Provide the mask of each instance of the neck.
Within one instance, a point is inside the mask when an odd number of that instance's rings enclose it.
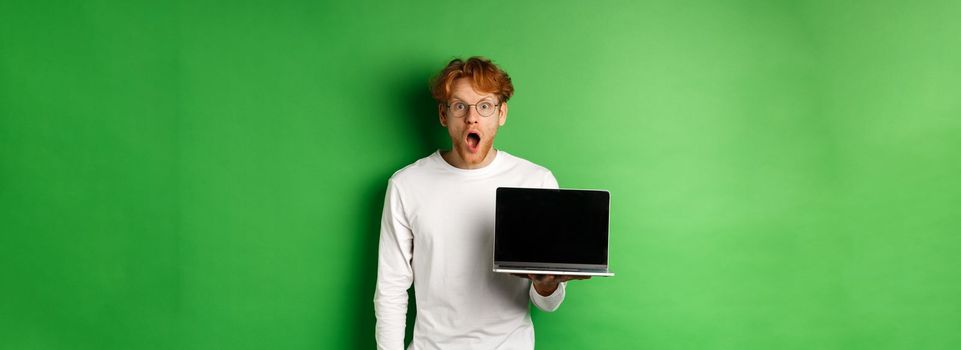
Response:
[[[483,168],[490,164],[496,157],[497,150],[492,147],[487,153],[482,161],[475,163],[471,163],[462,158],[455,152],[451,150],[441,151],[440,153],[443,159],[450,165],[460,169],[466,169],[470,170]]]

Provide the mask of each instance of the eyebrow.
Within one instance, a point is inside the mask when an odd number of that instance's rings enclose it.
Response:
[[[482,97],[478,102],[485,100],[491,100],[495,101],[497,100],[495,96],[484,96],[486,97]],[[462,102],[466,102],[466,99],[461,98],[457,96],[453,96],[452,94],[451,99],[453,100],[457,100]]]

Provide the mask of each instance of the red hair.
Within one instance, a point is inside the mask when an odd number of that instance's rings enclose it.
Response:
[[[496,94],[501,103],[506,102],[513,95],[514,89],[509,75],[488,59],[479,56],[469,57],[466,61],[458,58],[454,59],[436,76],[432,80],[430,85],[433,98],[442,104],[447,103],[451,95],[451,87],[454,81],[459,78],[469,78],[473,88],[479,92]]]

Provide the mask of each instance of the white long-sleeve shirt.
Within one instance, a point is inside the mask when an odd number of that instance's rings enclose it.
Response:
[[[403,348],[408,300],[407,291],[413,282],[416,293],[416,317],[410,350],[435,349],[534,349],[534,335],[528,300],[544,311],[555,311],[563,301],[566,286],[563,282],[551,296],[543,297],[535,291],[529,280],[492,272],[496,187],[558,188],[557,181],[548,169],[498,150],[493,161],[483,168],[467,170],[453,167],[436,152],[396,172],[389,180],[382,218],[377,279],[375,296],[376,338],[378,349],[399,350]]]

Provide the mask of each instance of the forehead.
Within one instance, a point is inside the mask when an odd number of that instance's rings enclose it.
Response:
[[[496,96],[492,93],[486,93],[475,90],[469,78],[459,78],[451,83],[451,98],[469,102],[479,100],[486,98],[493,98]]]

